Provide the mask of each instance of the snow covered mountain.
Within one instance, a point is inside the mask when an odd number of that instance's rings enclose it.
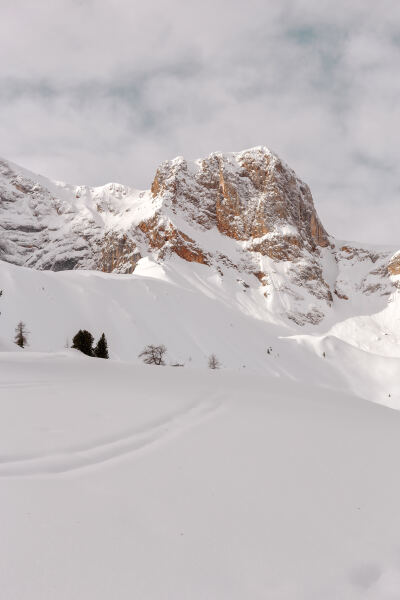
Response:
[[[37,176],[6,161],[0,161],[0,258],[5,261],[42,270],[96,269],[105,272],[132,273],[142,258],[148,258],[160,264],[167,264],[177,256],[185,261],[203,264],[220,277],[234,276],[239,290],[256,290],[260,310],[271,312],[298,325],[317,324],[350,302],[352,314],[371,312],[383,307],[394,298],[400,274],[400,255],[395,248],[372,248],[335,240],[327,234],[317,215],[310,190],[282,160],[266,148],[258,147],[238,153],[226,154],[217,153],[191,163],[179,157],[158,167],[151,190],[141,191],[115,183],[96,188],[68,185]]]
[[[56,183],[4,161],[0,163],[0,403],[0,493],[2,500],[1,587],[4,597],[25,600],[148,599],[311,600],[392,600],[399,597],[400,484],[396,476],[400,442],[400,414],[382,405],[400,410],[400,252],[395,248],[374,248],[336,240],[327,233],[318,218],[310,191],[280,159],[263,147],[236,154],[216,154],[190,164],[181,158],[160,165],[150,191],[139,191],[117,184],[94,188]],[[97,338],[105,331],[112,360],[92,359],[69,347],[73,335],[83,327]],[[137,356],[146,344],[166,344],[168,367],[145,366]],[[13,343],[15,325],[22,320],[27,324],[29,346],[23,350]],[[223,367],[219,372],[207,369],[209,354],[215,353]]]
[[[214,154],[190,164],[180,157],[159,166],[150,191],[138,191],[115,183],[94,189],[52,182],[5,161],[1,161],[0,200],[1,251],[0,272],[2,339],[11,341],[16,323],[23,319],[31,330],[31,349],[47,352],[61,351],[79,328],[88,328],[96,335],[106,331],[113,359],[135,360],[145,343],[166,343],[171,362],[203,368],[210,353],[216,352],[226,367],[307,379],[311,373],[319,384],[346,390],[378,402],[400,407],[400,253],[394,248],[373,248],[336,240],[327,234],[317,215],[309,188],[275,155],[263,147],[234,154]],[[266,361],[266,349],[272,345],[274,360]],[[325,353],[331,359],[322,367],[320,359]]]

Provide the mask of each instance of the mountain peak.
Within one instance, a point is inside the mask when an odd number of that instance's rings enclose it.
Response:
[[[154,198],[161,196],[175,214],[179,209],[194,223],[206,229],[217,228],[219,232],[239,241],[262,240],[257,242],[259,251],[274,258],[293,258],[306,246],[312,250],[330,245],[329,238],[317,215],[310,190],[280,158],[264,147],[259,147],[232,154],[215,153],[189,164],[182,158],[167,161],[158,168],[151,189]]]
[[[315,209],[310,189],[280,157],[262,145],[239,152],[227,153],[216,152],[191,162],[180,156],[161,164],[157,170],[150,190],[141,192],[115,182],[97,188],[56,183],[4,161],[0,162],[0,257],[8,262],[40,269],[60,270],[79,269],[95,269],[107,272],[132,273],[141,259],[147,257],[160,263],[179,257],[185,261],[205,265],[220,277],[229,275],[246,290],[250,288],[263,299],[262,311],[269,310],[282,314],[299,324],[318,322],[326,316],[334,303],[346,301],[354,292],[387,298],[398,283],[398,258],[392,258],[394,251],[375,252],[352,244],[336,244],[323,227]]]

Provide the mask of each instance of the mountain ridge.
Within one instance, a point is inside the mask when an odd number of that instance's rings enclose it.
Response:
[[[172,260],[174,256],[187,262],[194,262],[214,270],[221,278],[229,272],[236,274],[239,287],[256,289],[262,303],[297,325],[318,324],[340,303],[359,300],[359,294],[376,300],[391,299],[399,285],[400,259],[396,248],[380,248],[336,240],[326,232],[317,214],[310,189],[280,157],[262,146],[235,153],[212,153],[208,157],[190,162],[181,157],[166,161],[158,167],[150,190],[140,190],[114,183],[96,187],[71,185],[38,176],[7,161],[0,160],[0,259],[19,265],[44,270],[94,269],[106,272],[133,273],[141,259],[147,257],[160,263]]]

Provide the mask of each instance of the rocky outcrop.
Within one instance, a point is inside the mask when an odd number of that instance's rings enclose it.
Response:
[[[396,253],[390,260],[389,264],[388,265],[388,271],[390,275],[395,276],[400,275],[400,253]]]
[[[335,251],[335,258],[339,268],[339,274],[334,292],[337,297],[342,300],[348,300],[354,297],[355,293],[360,293],[366,296],[375,296],[386,297],[393,293],[395,287],[389,276],[390,272],[390,258],[393,252],[385,249],[372,249],[353,244],[346,244],[338,247]]]
[[[157,170],[151,189],[154,198],[162,197],[174,213],[183,212],[192,223],[207,229],[215,228],[222,234],[239,241],[254,241],[254,251],[259,252],[276,260],[291,260],[299,255],[303,249],[314,252],[320,247],[326,247],[330,244],[329,237],[316,214],[311,193],[307,185],[300,181],[292,170],[265,148],[257,148],[245,152],[228,155],[217,153],[190,166],[182,157],[165,163]]]
[[[115,272],[120,273],[132,273],[141,257],[136,244],[125,234],[121,235],[114,233],[106,233],[104,237],[99,241],[100,251],[100,256],[97,262],[96,268],[107,273]]]
[[[195,262],[206,265],[209,264],[206,256],[191,238],[181,231],[175,228],[171,222],[164,223],[161,219],[159,214],[146,221],[142,221],[139,225],[139,228],[145,235],[151,249],[160,251],[157,257],[163,259],[168,255],[175,254],[189,262]]]

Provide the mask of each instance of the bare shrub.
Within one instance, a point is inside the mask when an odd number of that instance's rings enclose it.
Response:
[[[150,365],[154,364],[159,365],[165,366],[165,356],[168,349],[163,345],[147,345],[138,356],[143,359],[143,363]]]
[[[218,358],[217,358],[215,354],[211,354],[208,359],[208,367],[213,370],[218,369],[221,367],[221,364]]]

